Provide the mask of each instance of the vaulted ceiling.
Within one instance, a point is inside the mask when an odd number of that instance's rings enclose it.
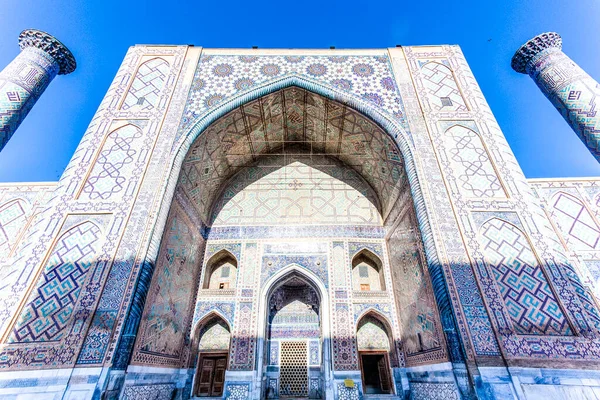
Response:
[[[303,154],[321,154],[336,158],[356,171],[372,186],[380,201],[380,210],[385,217],[395,202],[402,186],[406,183],[402,157],[393,140],[374,122],[362,114],[338,102],[297,87],[289,87],[269,94],[238,107],[211,124],[193,143],[184,161],[179,180],[180,188],[194,205],[203,221],[208,222],[211,207],[227,181],[243,168],[252,165],[262,156],[292,153],[301,148]]]

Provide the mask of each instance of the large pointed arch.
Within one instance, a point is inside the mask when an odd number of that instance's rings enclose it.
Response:
[[[340,103],[368,117],[392,138],[402,155],[404,163],[404,168],[412,197],[429,267],[435,295],[445,331],[450,332],[454,335],[458,334],[453,314],[442,264],[439,260],[425,197],[419,179],[422,172],[415,159],[414,150],[410,137],[400,123],[371,104],[355,96],[313,80],[295,75],[289,75],[272,80],[227,100],[197,119],[181,139],[174,145],[168,165],[169,173],[166,183],[161,189],[161,201],[151,235],[149,246],[144,261],[150,264],[156,259],[162,234],[185,157],[194,142],[208,126],[235,108],[245,103],[284,88],[296,86]]]
[[[145,259],[151,263],[156,259],[163,230],[178,181],[179,175],[185,156],[195,140],[210,124],[242,104],[287,87],[297,86],[341,103],[363,113],[381,127],[396,143],[404,158],[404,164],[422,237],[436,297],[445,329],[456,330],[445,277],[438,257],[427,205],[420,182],[420,175],[414,155],[414,149],[408,133],[399,123],[367,102],[355,96],[311,79],[297,75],[288,75],[257,86],[237,96],[225,101],[199,118],[178,142],[174,145],[169,166],[170,173],[162,190],[162,200],[151,235],[151,239]]]

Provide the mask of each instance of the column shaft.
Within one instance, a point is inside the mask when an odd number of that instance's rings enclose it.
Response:
[[[555,33],[547,33],[540,35],[523,45],[516,53],[512,61],[512,66],[517,72],[526,73],[533,79],[545,95],[557,109],[598,161],[600,161],[600,114],[598,113],[600,105],[600,85],[565,54],[561,51],[562,41],[559,35]]]
[[[40,96],[59,71],[59,66],[56,60],[43,51],[32,47],[27,47],[0,73],[0,151],[4,147]]]
[[[41,95],[57,74],[68,74],[74,71],[76,67],[76,62],[71,52],[53,36],[38,30],[29,29],[22,32],[19,37],[19,45],[22,51],[0,74],[0,151],[1,151]]]

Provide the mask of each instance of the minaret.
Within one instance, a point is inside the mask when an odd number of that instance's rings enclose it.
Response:
[[[562,38],[557,33],[549,32],[538,35],[520,47],[513,57],[511,65],[514,70],[520,73],[528,74],[557,109],[599,162],[600,158],[600,85],[567,56],[562,51]]]
[[[30,29],[22,31],[19,37],[19,44],[21,52],[0,74],[0,152],[7,143],[42,93],[57,74],[68,74],[74,71],[76,67],[76,61],[69,49],[51,35],[41,31]]]

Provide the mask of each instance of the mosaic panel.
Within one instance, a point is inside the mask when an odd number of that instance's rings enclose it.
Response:
[[[456,125],[444,132],[448,148],[449,159],[461,189],[468,197],[505,197],[505,193],[494,169],[488,153],[484,146],[480,136],[473,131],[460,125]]]
[[[358,400],[360,399],[360,395],[359,391],[357,387],[350,388],[346,387],[344,383],[338,383],[337,385],[338,399],[341,400]]]
[[[335,303],[333,310],[333,358],[334,370],[342,371],[343,370],[358,370],[358,359],[355,338],[354,326],[349,305],[344,303]]]
[[[319,365],[320,365],[320,345],[319,341],[315,341],[313,340],[309,342],[309,364],[314,366]]]
[[[324,285],[328,288],[328,281],[327,258],[326,254],[321,255],[288,255],[267,255],[263,256],[261,275],[261,286],[272,276],[285,267],[293,264],[305,269],[309,270],[319,277]]]
[[[171,398],[173,393],[175,390],[175,384],[156,384],[152,385],[144,385],[128,386],[124,388],[123,395],[123,400],[148,400],[167,399]]]
[[[243,384],[235,383],[231,382],[226,384],[225,395],[225,400],[248,400],[250,397],[250,388],[249,384]]]
[[[219,316],[223,316],[230,326],[233,326],[234,318],[235,302],[206,301],[198,301],[195,306],[194,317],[193,321],[192,326],[194,326],[206,316],[213,311],[217,311]]]
[[[141,64],[136,74],[123,103],[121,109],[125,111],[135,108],[136,111],[149,110],[154,108],[159,98],[160,92],[163,86],[168,73],[170,69],[169,63],[165,60],[161,58],[154,58]]]
[[[234,333],[231,347],[229,368],[232,370],[252,370],[254,365],[254,357],[256,341],[255,329],[256,315],[256,311],[252,302],[238,302],[238,310],[234,327]]]
[[[390,341],[385,326],[377,319],[371,316],[366,316],[359,322],[357,333],[357,346],[359,351],[383,350],[390,351]]]
[[[206,324],[200,331],[200,338],[198,348],[199,351],[212,351],[221,350],[228,351],[229,349],[231,335],[228,326],[221,319],[216,319]]]
[[[524,234],[514,226],[504,221],[497,219],[492,219],[482,226],[480,232],[485,255],[492,269],[495,280],[516,333],[521,334],[572,335],[571,329]]]
[[[127,177],[130,176],[137,160],[140,142],[139,141],[143,136],[140,128],[134,125],[128,124],[110,133],[100,151],[97,159],[80,195],[80,199],[99,200],[115,200],[117,195],[123,195],[122,191],[127,188]]]
[[[366,56],[342,56],[338,55],[318,56],[288,56],[216,55],[203,54],[198,65],[189,98],[189,102],[184,114],[180,131],[186,130],[197,117],[210,110],[231,96],[246,92],[276,78],[293,75],[305,77],[310,80],[318,80],[324,84],[352,94],[364,100],[365,104],[370,104],[380,107],[405,124],[403,108],[385,50],[380,55]]]
[[[202,240],[195,227],[178,203],[174,201],[167,223],[148,295],[145,309],[137,336],[136,349],[132,358],[133,363],[166,365],[179,366],[185,350],[184,343],[190,323],[192,306],[196,289],[196,280],[201,262],[198,258]]]
[[[332,257],[331,255],[332,265],[333,285],[338,286],[346,286],[346,273],[350,266],[346,262],[345,253],[344,242],[333,242]]]
[[[403,347],[408,355],[413,355],[425,350],[440,349],[442,344],[440,337],[440,323],[429,275],[424,267],[426,262],[423,255],[418,232],[415,228],[416,222],[412,212],[408,212],[402,216],[398,225],[389,237],[388,244],[393,282],[393,288],[399,315],[401,319]],[[443,351],[438,357],[444,356]]]
[[[35,289],[29,299],[28,304],[21,314],[11,333],[8,343],[39,342],[59,340],[64,336],[64,330],[69,323],[73,323],[71,316],[78,302],[80,293],[87,279],[88,272],[96,261],[96,255],[102,240],[102,234],[100,228],[92,222],[85,222],[72,228],[60,236],[51,253],[44,267]]]
[[[600,249],[600,228],[584,204],[578,198],[559,191],[551,200],[551,206],[553,210],[551,214],[559,228],[563,238],[567,243],[568,247],[574,250],[596,250]]]
[[[452,71],[449,66],[443,64],[447,60],[443,60],[442,63],[431,61],[428,62],[420,61],[423,78],[423,82],[428,94],[427,98],[429,107],[435,111],[468,111],[464,99],[456,82]]]
[[[456,386],[452,383],[437,383],[415,382],[410,382],[411,392],[410,396],[411,400],[459,400],[460,398]]]
[[[380,225],[381,219],[376,206],[378,202],[377,197],[367,183],[362,180],[355,171],[332,159],[313,155],[293,155],[281,160],[282,156],[264,158],[252,167],[244,168],[224,190],[222,196],[218,199],[213,212],[213,226],[262,225],[302,225],[327,224],[346,225]]]
[[[269,364],[272,365],[278,365],[279,363],[279,341],[270,341],[269,344],[269,350],[270,348],[269,355]]]

